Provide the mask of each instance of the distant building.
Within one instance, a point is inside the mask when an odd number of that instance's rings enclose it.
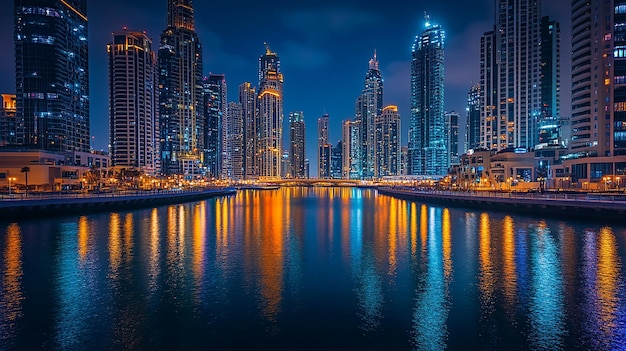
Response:
[[[481,138],[480,134],[481,130],[481,96],[480,85],[473,85],[468,92],[467,104],[466,125],[466,134],[465,139],[466,141],[463,149],[463,153],[467,152],[470,149],[477,149],[481,147]]]
[[[257,131],[259,127],[257,115],[257,96],[255,88],[251,86],[251,83],[245,82],[239,86],[238,92],[239,94],[239,102],[242,108],[242,113],[244,124],[244,161],[243,159],[244,175],[244,179],[256,179],[259,175],[257,154],[258,152],[258,142]]]
[[[168,174],[183,174],[188,177],[201,175],[203,153],[206,154],[205,147],[205,118],[203,108],[203,93],[202,48],[197,34],[195,30],[194,11],[191,0],[168,0],[167,26],[161,35],[159,52],[158,56],[159,62],[160,129],[161,137],[161,161],[163,173]]]
[[[309,159],[305,159],[305,177],[306,179],[310,179],[310,168]]]
[[[318,178],[325,179],[330,178],[330,169],[331,153],[332,145],[329,144],[328,126],[329,122],[329,115],[325,113],[322,117],[318,118]]]
[[[302,111],[290,113],[289,117],[290,133],[290,148],[289,152],[290,160],[290,176],[293,178],[305,178],[305,138],[306,134],[304,117]]]
[[[156,54],[152,49],[152,41],[144,32],[130,31],[113,32],[113,41],[107,45],[109,69],[109,104],[110,144],[111,162],[113,166],[128,167],[133,167],[149,175],[156,175],[160,171],[158,166],[159,150],[158,85],[157,59]]]
[[[360,179],[361,171],[360,173],[361,165],[361,150],[360,143],[361,139],[360,126],[360,122],[352,121],[343,121],[342,130],[342,178],[355,180]]]
[[[459,124],[460,114],[454,111],[446,113],[446,129],[448,145],[447,146],[449,153],[448,161],[450,165],[453,164],[459,164],[459,150],[458,152],[459,144]]]
[[[378,179],[388,176],[396,176],[401,174],[400,136],[401,128],[401,121],[397,106],[390,105],[385,107],[380,115],[376,119],[376,126],[375,131],[376,157],[375,178]]]
[[[342,179],[342,175],[343,149],[343,145],[342,141],[339,141],[336,146],[332,148],[331,154],[330,169],[330,179]]]
[[[445,127],[444,90],[444,55],[445,33],[442,27],[431,23],[427,15],[424,31],[416,37],[411,56],[411,120],[408,143],[409,153],[409,165],[410,175],[433,176],[442,176],[447,174],[449,162]]]
[[[244,125],[242,104],[235,102],[229,102],[224,123],[225,132],[223,134],[226,139],[223,145],[223,177],[232,180],[244,180]]]
[[[283,129],[283,75],[280,68],[280,60],[277,54],[273,52],[266,45],[266,52],[259,59],[259,82],[258,105],[258,127],[257,132],[258,140],[257,161],[259,172],[259,177],[263,179],[277,179],[281,177],[281,168]]]
[[[83,152],[90,152],[89,75],[87,0],[50,1],[46,0],[14,1],[15,20],[16,104],[16,118],[18,122],[15,143],[22,147],[52,151]],[[8,1],[3,8],[8,11]]]
[[[203,98],[204,104],[203,109],[204,117],[203,146],[204,144],[203,156],[205,171],[206,175],[212,178],[218,178],[227,177],[224,171],[229,172],[225,168],[223,163],[225,135],[229,126],[223,124],[226,118],[227,104],[226,85],[225,76],[221,74],[211,74],[203,79]],[[226,168],[233,170],[229,163]]]
[[[17,146],[24,143],[18,143],[19,138],[18,135],[19,131],[24,129],[19,125],[22,123],[17,120],[16,111],[17,111],[16,104],[16,96],[13,94],[0,94],[0,147],[13,146]]]

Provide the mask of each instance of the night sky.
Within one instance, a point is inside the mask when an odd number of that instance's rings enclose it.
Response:
[[[304,111],[307,130],[307,156],[310,160],[312,177],[317,174],[317,118],[325,112],[330,113],[330,139],[334,145],[341,137],[341,121],[353,118],[355,101],[362,89],[369,60],[376,49],[384,82],[384,105],[398,105],[402,120],[402,145],[406,145],[409,119],[410,56],[414,38],[423,30],[425,10],[429,13],[432,22],[444,26],[447,37],[445,57],[446,73],[446,109],[464,113],[468,88],[479,79],[480,35],[494,26],[494,0],[479,0],[411,1],[401,0],[365,1],[361,0],[275,1],[245,1],[194,1],[196,28],[203,47],[204,73],[222,73],[226,75],[229,102],[237,100],[237,86],[247,80],[258,86],[258,57],[264,53],[264,41],[280,56],[284,80],[285,127],[291,111]],[[130,30],[145,30],[153,40],[153,48],[158,49],[159,37],[166,24],[166,0],[107,0],[89,2],[91,126],[95,149],[107,149],[108,141],[107,43],[111,40],[111,33],[126,26]],[[562,39],[562,115],[569,115],[570,49],[570,0],[544,0],[543,13],[561,21]],[[15,93],[13,34],[13,10],[0,13],[0,93]],[[283,131],[288,138],[288,128]]]

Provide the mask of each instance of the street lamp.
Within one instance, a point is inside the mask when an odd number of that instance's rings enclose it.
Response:
[[[13,177],[9,177],[8,180],[8,195],[11,195],[11,184],[12,180],[14,183],[16,180],[17,179]]]

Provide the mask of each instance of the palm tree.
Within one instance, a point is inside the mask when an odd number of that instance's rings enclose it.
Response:
[[[28,187],[28,173],[30,172],[30,168],[28,167],[22,167],[20,172],[25,173],[25,195],[27,195]]]

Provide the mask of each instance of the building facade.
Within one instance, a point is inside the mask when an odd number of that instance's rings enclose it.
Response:
[[[400,147],[401,143],[400,137],[401,127],[401,121],[397,106],[390,105],[383,108],[382,113],[376,118],[376,157],[375,178],[379,179],[386,176],[396,176],[401,174],[401,151]]]
[[[480,136],[481,124],[481,96],[480,85],[475,85],[469,89],[467,101],[466,127],[464,153],[471,149],[477,149],[481,147],[481,140]]]
[[[412,52],[411,63],[411,120],[409,130],[409,161],[410,175],[433,176],[442,176],[447,174],[448,165],[448,155],[445,125],[444,74],[445,76],[444,56],[445,32],[441,26],[432,24],[427,16],[424,31],[416,37]]]
[[[39,1],[14,0],[15,21],[16,103],[16,118],[19,122],[15,141],[17,146],[51,151],[86,152],[90,151],[89,79],[87,0]]]
[[[14,145],[18,145],[18,130],[22,129],[16,117],[17,108],[16,105],[16,95],[12,94],[0,94],[0,147],[6,147]]]
[[[224,132],[225,141],[223,144],[223,169],[222,173],[224,178],[237,181],[244,179],[244,125],[242,104],[236,102],[229,102],[224,123],[225,134]]]
[[[290,135],[290,148],[289,152],[290,162],[290,176],[293,178],[305,178],[305,148],[306,132],[303,111],[289,113]]]
[[[383,81],[376,52],[375,51],[372,58],[369,62],[369,68],[365,76],[364,88],[361,93],[356,102],[356,107],[355,120],[359,125],[359,158],[358,167],[356,170],[358,179],[373,179],[375,176],[376,154],[375,130],[376,118],[382,113],[383,105]]]
[[[257,154],[258,176],[262,179],[277,179],[281,177],[282,141],[283,137],[283,75],[280,68],[280,60],[277,54],[273,52],[266,45],[266,51],[259,59],[259,84],[258,105]]]
[[[203,94],[202,49],[198,36],[195,31],[194,10],[191,0],[168,0],[167,26],[161,35],[158,58],[159,62],[160,130],[160,143],[162,171],[166,174],[183,174],[190,177],[202,174],[205,123],[203,109]]]
[[[211,74],[203,79],[203,95],[204,131],[203,133],[204,139],[203,143],[204,147],[203,158],[206,175],[211,178],[221,178],[225,171],[223,162],[224,154],[225,130],[229,127],[224,125],[224,120],[226,119],[227,101],[225,76],[218,74]]]
[[[158,147],[158,78],[156,53],[152,49],[152,41],[144,32],[130,31],[113,32],[113,40],[107,47],[109,61],[109,108],[110,144],[111,161],[113,166],[133,167],[149,175],[155,175],[159,172],[158,161],[159,154]]]
[[[342,173],[343,151],[343,145],[342,141],[339,141],[336,146],[332,148],[331,154],[330,169],[330,179],[343,179]]]
[[[360,122],[347,120],[343,122],[342,127],[342,179],[356,180],[361,179],[361,150],[360,143],[361,139],[360,126]]]

